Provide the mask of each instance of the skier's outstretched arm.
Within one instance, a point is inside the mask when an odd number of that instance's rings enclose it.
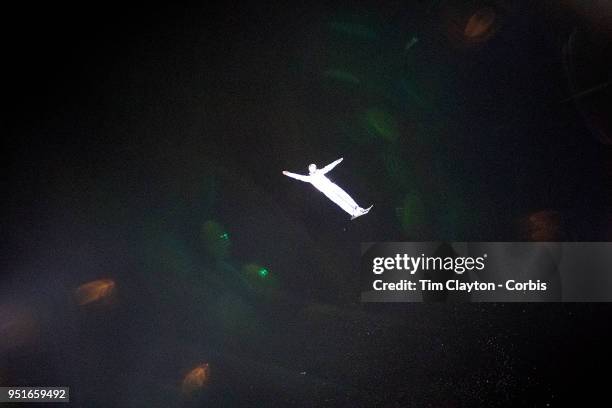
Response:
[[[344,159],[342,158],[339,159],[331,163],[324,167],[319,171],[323,174],[324,174],[330,171],[336,166]]]
[[[289,177],[306,182],[310,182],[310,176],[301,175],[293,173],[287,171],[283,171],[282,174]]]

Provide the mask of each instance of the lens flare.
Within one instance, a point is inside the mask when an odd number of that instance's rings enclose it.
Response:
[[[563,239],[562,219],[561,214],[557,211],[547,210],[543,210],[531,214],[521,220],[521,233],[523,237],[531,241],[543,242],[552,241],[557,241]]]
[[[424,204],[420,196],[416,192],[412,192],[405,195],[401,202],[401,206],[396,207],[396,215],[399,221],[401,228],[404,233],[413,235],[422,233],[426,225],[426,216],[427,212]]]
[[[257,264],[253,263],[250,263],[243,266],[243,272],[244,272],[246,276],[252,276],[250,277],[256,276],[261,279],[265,279],[266,278],[270,275],[270,271],[267,268]]]
[[[229,234],[221,224],[213,220],[209,220],[204,222],[201,228],[201,237],[205,250],[213,259],[222,260],[228,258],[230,254],[231,240]]]
[[[182,382],[182,389],[183,393],[189,394],[194,392],[203,387],[209,382],[210,378],[210,368],[208,363],[203,363],[194,368],[188,373],[187,373]]]
[[[116,286],[114,281],[110,279],[101,279],[86,283],[78,287],[75,292],[75,295],[78,305],[84,305],[100,301],[104,299],[108,299],[115,291]]]
[[[496,14],[492,8],[484,8],[476,11],[470,16],[464,30],[464,36],[471,40],[483,40],[489,37],[492,33],[496,18]]]
[[[484,43],[493,37],[497,32],[501,25],[502,16],[501,9],[496,6],[487,6],[471,4],[470,2],[457,2],[448,0],[444,2],[441,8],[443,22],[446,26],[448,38],[455,47],[462,48],[469,48]]]
[[[375,108],[367,110],[365,119],[368,127],[377,135],[386,141],[393,142],[399,138],[399,130],[397,122],[394,116],[381,109]]]

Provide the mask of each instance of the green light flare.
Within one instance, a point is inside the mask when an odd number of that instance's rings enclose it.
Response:
[[[414,193],[409,193],[404,198],[402,202],[402,206],[395,209],[403,231],[407,233],[411,233],[420,228],[425,223],[425,209],[424,204],[418,195]]]
[[[243,280],[247,287],[255,293],[264,297],[273,296],[278,290],[279,285],[278,278],[279,277],[276,273],[272,273],[268,268],[256,263],[249,263],[242,266]]]
[[[213,220],[205,221],[201,227],[200,236],[207,252],[210,255],[215,259],[220,260],[228,258],[230,254],[230,242],[229,235],[221,224]]]
[[[371,108],[366,113],[365,118],[368,128],[372,129],[377,134],[387,141],[394,142],[399,136],[399,132],[397,123],[394,117],[388,113],[378,108]]]
[[[268,269],[265,267],[261,265],[254,263],[250,263],[243,266],[243,272],[248,276],[262,278],[266,278],[270,277],[270,273]]]
[[[414,36],[413,35],[407,43],[406,42],[405,49],[403,50],[407,51],[411,48],[416,44],[419,42],[418,37]]]
[[[372,40],[376,39],[377,35],[375,31],[368,27],[360,24],[356,24],[343,22],[332,22],[330,25],[332,29],[338,32],[351,36],[358,37],[363,39]]]
[[[328,78],[349,84],[354,85],[359,84],[360,82],[359,78],[349,72],[341,70],[335,69],[332,69],[325,71],[323,75]]]

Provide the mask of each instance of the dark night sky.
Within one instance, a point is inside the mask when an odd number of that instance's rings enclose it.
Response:
[[[529,240],[525,219],[545,211],[558,221],[551,240],[610,240],[610,148],[597,140],[581,103],[563,102],[573,94],[563,47],[574,28],[589,30],[589,21],[574,10],[544,2],[495,2],[500,25],[492,37],[475,46],[460,45],[451,27],[459,21],[460,1],[339,3],[334,6],[227,2],[217,8],[115,8],[108,5],[23,7],[6,10],[3,30],[4,96],[9,105],[4,149],[8,156],[3,203],[0,304],[0,385],[70,385],[76,407],[258,406],[551,406],[605,392],[605,379],[594,371],[611,363],[608,304],[359,304],[359,243],[370,241],[514,241]],[[332,177],[373,212],[353,222],[313,189],[281,176],[282,169],[305,174],[308,163],[325,164],[344,156]],[[114,280],[117,290],[109,301],[77,307],[72,293],[80,284],[102,278]],[[210,365],[210,378],[203,390],[188,398],[179,392],[184,373],[204,361]],[[265,266],[271,275],[265,282],[246,274],[248,264]],[[228,242],[211,242],[209,227],[229,234]],[[414,35],[419,41],[407,51],[406,44]]]

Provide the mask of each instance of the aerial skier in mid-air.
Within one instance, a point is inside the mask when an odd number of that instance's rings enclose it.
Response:
[[[308,168],[310,175],[302,175],[283,171],[282,173],[287,176],[295,179],[310,183],[321,192],[345,211],[351,215],[351,220],[368,213],[372,206],[366,209],[362,208],[342,189],[324,175],[331,170],[344,159],[341,158],[320,169],[314,164],[310,164]]]

